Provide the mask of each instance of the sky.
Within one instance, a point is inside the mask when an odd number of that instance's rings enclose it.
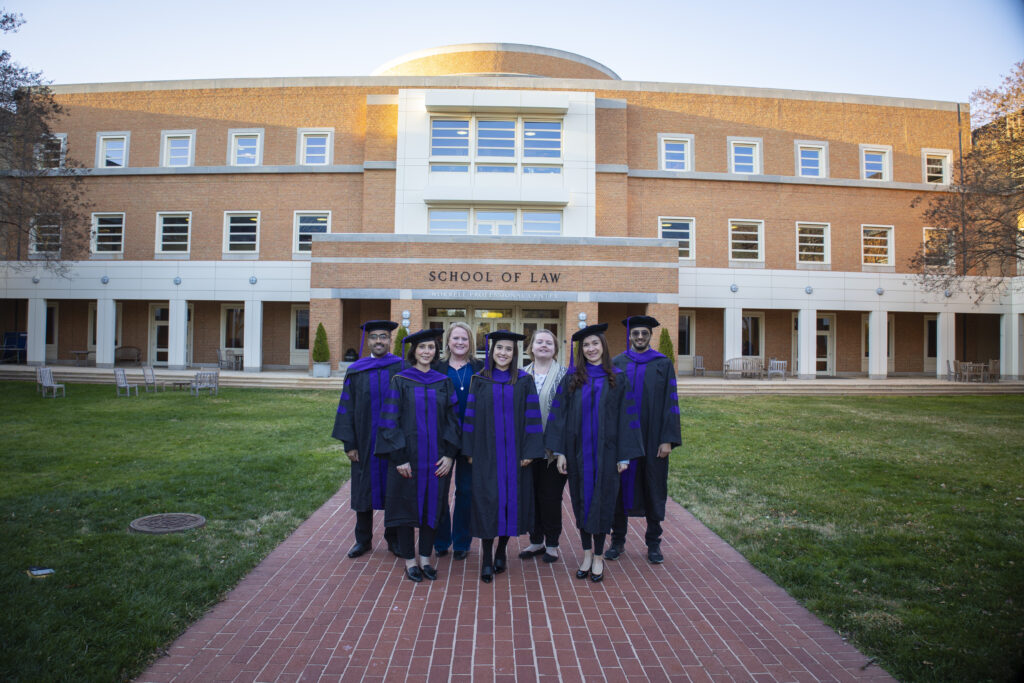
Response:
[[[626,80],[761,87],[967,102],[973,89],[997,86],[1016,61],[1024,60],[1024,0],[724,0],[614,0],[520,0],[516,2],[396,0],[276,1],[177,0],[170,4],[145,0],[6,0],[5,8],[22,14],[27,22],[16,34],[0,35],[0,44],[18,62],[41,72],[54,84],[244,77],[365,76],[382,64],[409,52],[450,44],[480,42],[525,43],[570,51],[600,62]]]

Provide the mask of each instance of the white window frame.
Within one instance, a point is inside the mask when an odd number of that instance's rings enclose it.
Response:
[[[658,157],[659,169],[674,172],[691,172],[695,170],[694,158],[695,142],[695,136],[692,134],[680,134],[658,133]],[[681,143],[685,144],[685,159],[683,168],[668,168],[668,153],[666,148],[669,143]]]
[[[130,131],[108,131],[96,133],[96,145],[95,168],[126,168],[129,166],[130,138]],[[119,166],[113,165],[109,166],[105,164],[106,158],[106,143],[119,139],[124,142],[124,155],[123,164]]]
[[[883,266],[890,267],[894,266],[894,246],[893,242],[894,236],[894,226],[887,225],[861,224],[861,244],[862,266]],[[869,230],[883,230],[887,232],[886,243],[886,260],[884,263],[871,262],[866,261],[867,255],[865,251],[867,247],[865,243],[866,236],[864,231]]]
[[[695,355],[696,339],[695,341],[696,323],[695,309],[679,309],[678,313],[678,317],[688,316],[689,324],[689,333],[688,333],[690,344],[689,354],[684,354],[678,353],[679,349],[677,347],[677,359],[691,359]],[[692,366],[689,368],[692,370]]]
[[[332,212],[328,210],[296,210],[293,214],[293,256],[309,257],[311,254],[311,243],[309,251],[301,249],[300,230],[300,218],[304,216],[326,216],[326,232],[322,234],[331,234]]]
[[[227,165],[235,167],[257,167],[263,165],[264,129],[260,128],[248,128],[246,129],[229,129],[228,134]],[[255,162],[250,164],[248,163],[239,164],[237,153],[237,141],[242,138],[254,137],[256,138],[256,155]]]
[[[62,226],[59,217],[54,217],[54,222],[46,221],[42,221],[39,216],[32,218],[29,237],[29,255],[38,257],[59,256],[62,249]],[[37,230],[41,221],[44,227],[57,227],[57,248],[53,250],[40,250],[38,240]]]
[[[188,257],[190,253],[191,241],[192,215],[192,211],[163,211],[156,213],[155,238],[155,253],[162,255]],[[184,216],[188,218],[188,223],[184,250],[165,250],[164,245],[164,218],[182,216]]]
[[[520,173],[544,172],[561,173],[565,162],[566,144],[565,116],[498,115],[500,114],[468,114],[464,115],[436,115],[429,118],[426,139],[426,149],[432,172],[463,172],[452,167],[466,166],[466,170],[476,170],[477,165],[494,166],[513,166]],[[492,156],[479,154],[479,121],[513,121],[515,125],[513,156]],[[466,155],[433,154],[434,123],[438,121],[468,121]],[[525,141],[527,123],[556,123],[560,124],[559,153],[558,157],[534,156],[528,154]]]
[[[829,143],[825,141],[797,140],[794,143],[794,168],[796,177],[813,178],[829,178]],[[817,149],[820,153],[820,175],[804,175],[801,162],[801,151],[804,149]]]
[[[755,318],[759,320],[758,327],[758,354],[755,356],[748,356],[764,359],[765,353],[765,341],[766,337],[765,320],[765,313],[762,311],[751,311],[743,310],[741,314],[740,337],[741,353],[742,349],[743,332],[742,321],[743,318]]]
[[[669,221],[684,222],[689,222],[689,235],[686,248],[688,255],[686,256],[678,255],[679,262],[691,262],[695,261],[695,217],[666,216],[659,216],[658,221],[658,237],[662,239],[670,239],[679,242],[684,241],[674,237],[666,237],[663,232],[666,228],[664,222]]]
[[[540,235],[533,233],[526,236],[563,236],[565,227],[565,218],[563,209],[559,207],[546,208],[542,207],[518,207],[486,206],[476,207],[455,206],[451,207],[435,207],[428,210],[427,223],[427,234],[462,235],[480,235],[477,230],[477,212],[514,212],[514,232],[510,235],[481,235],[485,237],[511,237],[524,235],[525,214],[535,213],[544,214],[557,214],[561,217],[559,221],[559,233],[550,235]],[[466,212],[467,218],[466,231],[455,233],[439,233],[431,231],[431,218],[434,213],[442,211],[449,212]]]
[[[873,182],[891,182],[893,178],[893,149],[891,145],[859,144],[860,176],[862,180],[867,180]],[[882,172],[882,178],[869,178],[866,165],[867,161],[867,153],[880,153],[883,155]]]
[[[922,175],[922,182],[929,184],[948,185],[951,181],[951,171],[952,151],[947,149],[941,149],[923,148],[921,151]],[[943,158],[943,169],[942,180],[936,183],[928,180],[928,157],[939,157]]]
[[[126,228],[125,223],[125,212],[92,212],[91,217],[90,242],[90,253],[94,255],[115,254],[119,254],[123,255],[124,251],[125,235]],[[98,251],[99,244],[98,239],[99,235],[98,230],[98,226],[100,218],[116,216],[120,218],[121,228],[119,249],[115,250],[108,250]]]
[[[764,220],[755,219],[735,218],[737,219],[729,219],[727,224],[728,236],[728,251],[730,266],[734,266],[755,263],[764,264]],[[757,228],[757,254],[756,258],[736,258],[734,254],[733,235],[734,237],[733,226],[737,224],[755,224]]]
[[[233,302],[231,303],[222,303],[220,313],[219,336],[219,347],[221,350],[244,351],[245,330],[244,332],[245,320],[245,302]],[[240,309],[243,323],[242,347],[225,347],[226,339],[225,328],[228,309]]]
[[[759,137],[745,137],[727,136],[728,163],[729,172],[734,174],[747,175],[763,175],[763,140]],[[736,147],[741,145],[749,145],[753,147],[753,165],[754,167],[752,171],[740,171],[736,169],[735,154]]]
[[[177,168],[191,167],[195,165],[195,130],[161,130],[160,157],[160,167]],[[188,139],[188,154],[187,163],[183,164],[171,164],[171,158],[169,153],[171,140]]]
[[[299,128],[297,132],[297,140],[296,155],[297,165],[314,166],[328,166],[333,164],[334,132],[334,128]],[[312,162],[307,160],[307,139],[314,136],[326,136],[326,141],[325,160],[322,162]]]
[[[312,351],[313,336],[311,328],[310,304],[292,304],[290,314],[289,339],[290,361],[289,365],[307,365],[309,361],[309,357]],[[306,311],[307,315],[307,325],[311,332],[307,334],[309,347],[305,349],[296,349],[296,331],[297,313],[300,311]]]
[[[830,254],[831,249],[830,238],[830,223],[817,221],[797,221],[795,224],[795,234],[796,242],[795,246],[796,262],[799,266],[820,266],[831,265]],[[823,228],[824,248],[823,261],[805,261],[801,260],[800,241],[800,232],[802,227]]]
[[[951,231],[946,228],[939,228],[927,226],[922,228],[922,249],[925,260],[925,266],[938,269],[954,266],[956,261],[955,254],[950,254],[948,259],[943,263],[930,263],[928,260],[929,231],[935,231],[945,233],[947,241],[952,240],[953,236]]]
[[[225,211],[223,221],[223,237],[222,252],[225,254],[238,254],[250,256],[258,256],[260,249],[261,215],[261,211]],[[237,216],[255,216],[256,222],[255,245],[253,250],[243,249],[232,249],[230,238],[230,219]]]
[[[39,169],[43,170],[64,168],[66,163],[67,141],[67,133],[52,133],[47,136],[49,140],[38,143],[35,148],[36,164]],[[55,166],[49,166],[45,164],[45,147],[48,141],[59,141],[60,147],[58,164]]]

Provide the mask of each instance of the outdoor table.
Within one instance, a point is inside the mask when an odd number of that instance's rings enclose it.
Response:
[[[88,365],[88,358],[91,351],[87,350],[72,350],[71,353],[75,358],[75,362],[77,366],[84,366]]]
[[[973,381],[982,381],[988,368],[987,363],[975,362],[960,362],[962,381],[968,382]]]
[[[173,381],[172,383],[176,391],[177,390],[184,390],[190,386],[193,380],[185,380],[183,381]]]

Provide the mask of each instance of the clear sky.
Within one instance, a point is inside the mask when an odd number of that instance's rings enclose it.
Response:
[[[526,43],[569,51],[594,59],[629,80],[764,87],[962,101],[977,87],[997,85],[1015,62],[1024,59],[1024,0],[698,0],[520,0],[516,2],[399,0],[273,1],[178,0],[166,3],[149,0],[5,0],[6,9],[22,13],[27,22],[17,34],[0,37],[17,62],[41,71],[53,84],[206,78],[369,75],[377,66],[411,51],[457,43],[480,42]]]

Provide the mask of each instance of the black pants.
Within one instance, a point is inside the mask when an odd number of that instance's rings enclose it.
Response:
[[[535,520],[529,538],[531,544],[543,544],[552,548],[558,547],[562,528],[562,499],[567,477],[559,473],[554,463],[548,464],[547,460],[540,460],[531,464],[534,488]]]
[[[355,538],[357,542],[366,545],[370,545],[372,540],[373,516],[373,509],[366,511],[357,511],[356,515]],[[392,545],[396,541],[397,535],[397,527],[385,528],[384,535],[385,541]]]
[[[628,527],[628,518],[624,509],[621,487],[617,499],[612,529],[612,544],[617,545],[624,545]],[[646,546],[656,548],[660,546],[662,531],[661,521],[654,513],[650,506],[648,497],[645,513],[647,524],[647,530],[645,536]]]
[[[594,555],[601,556],[603,553],[606,537],[606,533],[596,534],[591,534],[581,530],[580,533],[583,550],[591,550],[593,546]]]
[[[395,527],[397,534],[397,553],[400,558],[407,560],[414,559],[416,552],[414,537],[415,527],[409,526]],[[421,556],[428,557],[432,555],[435,533],[435,529],[422,525],[419,529],[419,538],[418,549]]]
[[[494,539],[481,539],[481,554],[482,556],[481,563],[483,567],[493,566],[493,559],[498,558],[505,559],[506,547],[510,536],[500,536],[498,544],[497,553],[492,556],[492,551]]]

